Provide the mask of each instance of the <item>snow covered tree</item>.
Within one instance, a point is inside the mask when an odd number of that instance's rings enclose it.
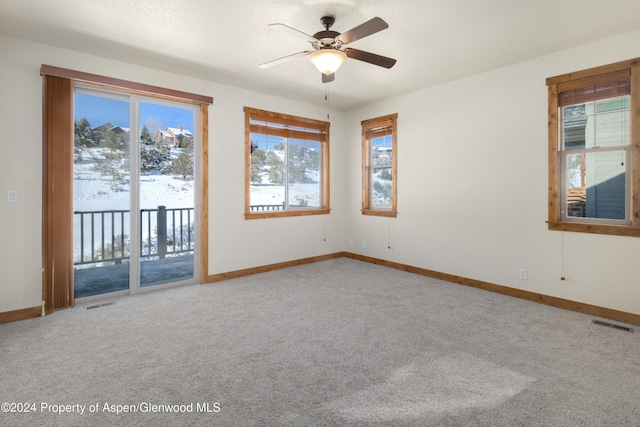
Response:
[[[289,164],[289,183],[304,183],[306,179],[306,169],[304,164]]]
[[[125,173],[121,156],[109,154],[103,159],[100,159],[95,165],[95,169],[100,172],[102,176],[110,177],[113,182],[112,189],[115,191],[121,191],[121,187],[118,185],[126,183]]]
[[[94,144],[92,137],[92,131],[90,123],[86,117],[80,119],[75,121],[74,126],[74,147],[92,147]]]
[[[148,146],[143,146],[141,150],[141,171],[148,172],[157,171],[162,173],[166,173],[172,169],[170,161],[170,149],[165,145],[161,145],[160,147]]]
[[[379,178],[385,180],[392,180],[391,168],[385,168],[380,171],[378,175]]]
[[[140,137],[143,144],[147,145],[151,144],[152,140],[149,130],[146,125],[144,125],[141,131],[141,135]]]
[[[375,181],[373,184],[373,189],[376,195],[379,199],[387,201],[391,200],[392,194],[392,184],[389,182],[382,183],[379,181]]]
[[[251,152],[251,175],[250,179],[252,183],[257,184],[262,183],[262,178],[261,173],[265,164],[267,157],[263,149],[256,149]],[[253,142],[252,145],[253,148]]]
[[[309,169],[318,170],[320,166],[320,155],[319,151],[314,150],[310,149],[312,150],[306,150],[305,155],[305,162],[307,166]]]
[[[270,183],[280,185],[284,184],[284,163],[277,154],[273,151],[269,151],[267,155],[267,159],[269,166],[269,179]]]
[[[114,131],[110,130],[104,132],[100,141],[100,146],[105,148],[109,148],[112,153],[117,150],[122,150],[124,149],[122,140],[118,136]]]
[[[183,135],[181,140],[180,141],[180,146],[182,149],[192,151],[193,147],[193,139],[187,136]]]
[[[173,173],[183,176],[183,179],[185,179],[189,176],[193,175],[194,171],[193,164],[193,154],[192,150],[183,150],[181,154],[173,161]]]
[[[263,166],[264,166],[267,156],[263,149],[255,149],[251,154],[251,163],[256,165]]]

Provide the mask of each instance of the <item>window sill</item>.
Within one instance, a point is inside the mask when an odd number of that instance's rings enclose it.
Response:
[[[302,209],[300,210],[293,210],[283,211],[267,212],[249,213],[245,213],[245,220],[256,219],[272,218],[289,217],[301,216],[314,215],[322,215],[330,213],[330,209]]]
[[[548,229],[558,231],[581,232],[587,233],[622,236],[640,237],[640,228],[626,225],[614,225],[592,224],[578,223],[555,221],[548,221]]]
[[[362,209],[362,214],[365,215],[375,216],[386,217],[397,217],[397,213],[396,211],[388,210],[380,210]]]

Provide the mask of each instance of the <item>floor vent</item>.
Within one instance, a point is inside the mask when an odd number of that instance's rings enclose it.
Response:
[[[112,301],[110,302],[105,302],[103,303],[90,305],[85,308],[88,310],[95,309],[107,306],[111,306],[116,304],[116,302]]]
[[[629,332],[633,332],[633,329],[629,327],[619,325],[599,320],[592,320],[592,323],[599,325],[604,326],[611,328]]]

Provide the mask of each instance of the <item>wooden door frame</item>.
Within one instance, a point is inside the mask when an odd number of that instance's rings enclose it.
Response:
[[[199,196],[200,216],[200,253],[199,266],[201,284],[208,275],[208,106],[214,102],[212,97],[195,94],[46,65],[42,65],[40,72],[43,77],[43,184],[42,257],[43,271],[42,298],[45,303],[45,313],[49,314],[57,309],[71,307],[75,304],[73,293],[73,149],[74,145],[73,118],[73,98],[75,83],[114,91],[198,105],[200,110],[200,127],[201,141],[200,164],[200,192]]]

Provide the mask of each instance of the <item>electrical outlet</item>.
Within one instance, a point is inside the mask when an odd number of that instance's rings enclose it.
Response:
[[[362,241],[362,248],[367,248],[367,244],[366,241]]]
[[[519,271],[519,279],[523,280],[527,280],[527,274],[528,276],[527,269],[525,268],[520,268]]]
[[[229,260],[229,256],[225,255],[223,257],[223,263],[225,264],[229,263],[230,259]]]
[[[349,246],[352,247],[354,246],[354,240],[349,240]]]
[[[18,198],[17,191],[13,190],[7,192],[7,201],[10,203],[16,203]]]

